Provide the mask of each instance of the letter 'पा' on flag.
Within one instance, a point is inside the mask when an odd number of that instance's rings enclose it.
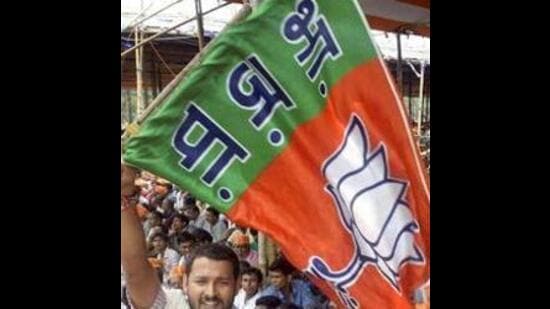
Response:
[[[343,308],[410,308],[412,292],[428,280],[430,259],[429,188],[422,164],[410,132],[402,105],[389,74],[369,35],[367,23],[356,0],[265,0],[245,19],[227,29],[217,37],[199,65],[192,70],[124,146],[124,162],[165,178],[221,211],[237,224],[251,227],[264,232],[275,240],[293,265],[309,274],[313,282]]]

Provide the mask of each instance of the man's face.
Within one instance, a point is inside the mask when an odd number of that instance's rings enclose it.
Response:
[[[149,219],[151,223],[151,227],[160,226],[161,224],[161,218],[158,216],[154,214],[150,214],[149,217]]]
[[[194,208],[188,208],[184,210],[184,215],[190,220],[194,220],[198,217],[199,213],[196,209],[196,208],[192,207]]]
[[[191,308],[194,309],[213,308],[220,309],[228,309],[232,308],[234,298],[237,292],[237,282],[233,275],[233,265],[228,261],[218,261],[209,259],[205,257],[200,257],[195,259],[190,270],[189,276],[184,279],[184,290],[188,297]]]
[[[154,248],[157,252],[162,252],[166,249],[167,245],[167,244],[162,237],[156,237],[152,239],[152,244]]]
[[[213,225],[218,221],[218,217],[209,211],[207,211],[206,214],[206,221]]]
[[[259,286],[259,282],[258,277],[254,274],[243,274],[241,281],[242,287],[245,292],[246,292],[246,296],[249,297],[254,295],[257,293]]]
[[[157,183],[155,183],[154,190],[155,193],[159,196],[165,196],[168,192],[169,191],[167,186]]]
[[[249,245],[247,244],[237,244],[239,245],[235,245],[234,248],[236,253],[240,259],[245,259],[249,253],[250,249]]]
[[[288,284],[288,278],[282,272],[276,271],[269,271],[269,277],[271,284],[275,286],[276,288],[281,289],[285,288]]]
[[[193,247],[193,242],[191,241],[186,241],[181,243],[180,244],[180,253],[185,256],[189,256],[190,253]]]
[[[181,231],[185,226],[184,221],[183,223],[179,217],[175,217],[172,223],[172,228],[176,231]]]

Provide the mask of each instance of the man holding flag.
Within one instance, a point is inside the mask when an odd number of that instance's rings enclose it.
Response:
[[[237,224],[264,232],[277,242],[288,259],[295,267],[309,274],[313,282],[334,301],[347,308],[411,308],[410,295],[429,278],[429,190],[424,168],[411,135],[404,110],[384,63],[370,38],[368,25],[356,0],[331,1],[315,0],[265,0],[244,20],[230,27],[215,39],[199,64],[173,91],[164,102],[124,145],[124,162],[163,177],[216,208]],[[310,224],[313,217],[317,224]]]

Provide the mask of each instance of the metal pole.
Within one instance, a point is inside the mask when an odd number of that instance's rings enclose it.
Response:
[[[396,32],[397,44],[397,58],[398,56],[397,63],[396,74],[397,84],[402,97],[403,86],[402,69],[402,59],[401,38],[401,29],[398,29],[397,34]]]
[[[430,114],[430,106],[431,108],[430,101],[430,86],[429,82],[426,86],[426,91],[425,91],[427,95],[425,95],[426,101],[426,121],[429,122],[430,122],[431,119]],[[428,77],[429,79],[429,74]]]
[[[136,45],[131,48],[128,49],[121,53],[121,57],[122,57],[145,44],[146,44],[162,35],[167,33],[190,22],[191,22],[198,18],[196,16],[173,26],[150,37]],[[204,16],[218,9],[228,5],[230,4],[230,2],[226,2],[214,8],[203,13],[202,16]]]
[[[147,10],[152,6],[154,2],[152,0],[151,3],[145,8],[143,8],[143,2],[140,3],[140,11],[128,24],[122,31],[122,32],[126,29],[128,29],[135,28],[141,21],[137,23],[132,25],[138,18],[144,14],[146,10]]]
[[[265,277],[267,273],[267,265],[266,246],[266,240],[265,236],[263,232],[258,232],[258,266],[264,276]]]
[[[409,72],[409,74],[407,74],[408,78],[408,98],[409,96],[408,103],[408,120],[410,124],[412,119],[413,119],[412,110],[412,87],[413,81],[412,74],[413,76],[412,72]]]
[[[136,82],[137,114],[141,114],[144,109],[143,106],[143,97],[142,88],[143,84],[142,75],[143,71],[142,70],[142,58],[143,48],[141,47],[135,50],[136,75]],[[141,34],[139,28],[136,27],[135,32],[135,42],[138,43],[140,42]]]
[[[151,82],[150,82],[152,93],[153,98],[157,96],[158,95],[158,91],[157,86],[158,85],[156,64],[154,59],[156,58],[152,57],[150,59],[150,68],[151,66],[150,73],[150,78]]]
[[[422,137],[422,132],[421,127],[422,123],[423,105],[423,98],[424,78],[424,73],[425,63],[422,59],[421,64],[420,82],[419,91],[419,100],[418,121],[418,135]]]
[[[268,266],[275,261],[277,254],[277,246],[274,242],[270,237],[266,237],[266,253]]]
[[[204,37],[203,22],[202,11],[201,0],[195,0],[195,6],[197,21],[198,32],[197,35],[198,37],[199,51],[202,51],[204,47]]]
[[[165,10],[182,1],[184,0],[178,0],[172,3],[171,3],[155,12],[148,16],[137,22],[135,22],[136,19],[144,13],[144,11],[148,9],[153,3],[153,2],[144,10],[137,15],[124,29],[125,30],[126,29],[133,28],[138,25],[155,16]]]
[[[185,67],[161,92],[147,108],[141,115],[140,113],[134,123],[139,126],[151,113],[154,109],[160,105],[164,100],[179,83],[183,81],[188,71],[189,71],[193,68],[200,62],[200,58],[207,52],[212,44],[210,43],[216,39],[214,39],[206,45],[202,52],[197,53],[195,56]],[[251,11],[250,5],[244,5],[240,10],[225,27],[224,29],[228,27],[234,23],[240,20],[245,18]],[[128,135],[129,133],[127,129],[122,136],[123,141]]]

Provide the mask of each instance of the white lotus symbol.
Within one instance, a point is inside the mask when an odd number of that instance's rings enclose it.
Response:
[[[327,181],[326,189],[331,195],[338,209],[343,224],[352,234],[357,250],[349,264],[342,270],[334,271],[319,257],[311,257],[309,271],[333,283],[340,295],[348,306],[354,308],[358,307],[354,299],[347,295],[347,288],[354,283],[365,267],[373,264],[395,289],[399,292],[399,269],[406,263],[423,263],[424,259],[414,240],[414,234],[418,232],[418,224],[411,213],[405,199],[407,182],[389,177],[389,169],[385,146],[381,144],[371,152],[365,128],[360,119],[354,115],[350,120],[342,145],[325,162],[322,171]]]

